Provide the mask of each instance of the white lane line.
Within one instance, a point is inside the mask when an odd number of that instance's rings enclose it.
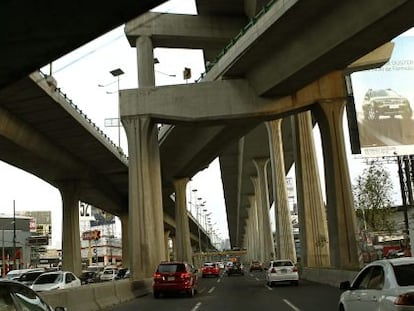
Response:
[[[269,290],[273,290],[271,286],[270,288],[270,286],[266,284],[265,287]]]
[[[195,311],[198,310],[202,303],[200,302],[198,302],[191,310],[191,311]]]
[[[260,281],[260,280],[257,276],[255,279],[256,281]]]
[[[284,299],[283,300],[284,302],[294,310],[296,311],[300,311],[300,309],[298,308],[290,302],[288,300]]]
[[[217,279],[217,283],[220,283],[221,281],[221,277]]]
[[[210,290],[208,292],[210,295],[215,289],[214,285],[211,289],[210,287]]]

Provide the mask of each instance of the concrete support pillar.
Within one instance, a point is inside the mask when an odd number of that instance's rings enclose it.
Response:
[[[263,227],[259,230],[263,230],[264,252],[264,260],[267,261],[274,259],[274,243],[273,236],[270,223],[270,217],[269,213],[270,209],[267,172],[267,165],[269,162],[269,158],[258,158],[252,160],[256,168],[258,179],[258,204],[258,209],[262,215],[263,219]]]
[[[158,131],[155,123],[148,117],[122,118],[122,120],[128,139],[129,161],[129,249],[129,258],[132,280],[141,280],[144,278],[151,277],[155,268],[159,262],[165,259],[163,216],[161,180],[158,138]]]
[[[327,225],[325,205],[323,201],[317,161],[314,142],[313,133],[312,117],[310,112],[304,112],[296,115],[293,120],[294,125],[293,130],[295,142],[295,161],[296,177],[298,193],[298,210],[300,229],[300,236],[302,255],[301,259],[303,266],[310,267],[326,267],[330,265],[329,252],[329,241]]]
[[[191,248],[190,235],[189,222],[186,205],[187,200],[186,197],[186,186],[189,180],[189,178],[174,179],[175,197],[175,213],[176,231],[177,255],[177,260],[184,261],[192,263],[192,252]]]
[[[129,242],[128,236],[129,228],[129,219],[128,214],[124,214],[120,216],[121,223],[122,229],[121,227],[122,241],[122,263],[123,267],[130,267],[129,258],[129,246],[128,248]]]
[[[177,255],[176,239],[175,235],[173,236],[171,236],[172,246],[172,260],[177,260],[177,258],[176,253]]]
[[[258,258],[256,258],[262,262],[264,262],[265,258],[265,245],[264,241],[263,220],[263,215],[260,201],[260,197],[258,193],[259,191],[259,184],[258,177],[256,176],[251,176],[251,180],[253,184],[255,193],[256,194],[252,197],[254,198],[254,202],[251,206],[256,210],[257,224],[257,235],[258,239],[257,242],[258,246],[257,250]]]
[[[137,60],[138,82],[138,87],[151,87],[155,85],[154,62],[153,47],[151,38],[147,36],[139,36],[136,41]]]
[[[170,230],[165,230],[164,233],[164,237],[165,253],[166,257],[165,259],[166,261],[170,261],[170,255],[169,246],[170,234]]]
[[[62,196],[63,206],[62,242],[62,251],[63,255],[62,264],[62,270],[67,270],[72,272],[76,275],[80,275],[82,271],[80,239],[79,218],[79,200],[77,190],[77,183],[73,181],[60,182],[59,189]]]
[[[275,210],[275,215],[277,250],[278,258],[286,259],[287,258],[297,262],[291,218],[286,185],[286,174],[284,162],[284,155],[281,129],[282,119],[265,122],[268,133],[269,139],[270,153],[272,173]]]
[[[347,163],[343,131],[343,115],[345,104],[345,100],[337,100],[331,101],[320,102],[315,109],[315,115],[319,124],[321,132],[324,158],[325,168],[326,191],[327,203],[327,211],[331,266],[342,269],[356,269],[360,267],[359,256],[359,252],[356,240],[356,228],[355,215],[351,185]],[[345,85],[344,87],[344,97],[346,96]]]
[[[249,205],[250,205],[249,212],[249,221],[251,225],[250,238],[252,242],[252,250],[251,252],[252,256],[252,260],[258,260],[262,261],[261,252],[262,246],[261,241],[261,237],[259,233],[258,227],[258,223],[257,208],[255,195],[248,195]]]

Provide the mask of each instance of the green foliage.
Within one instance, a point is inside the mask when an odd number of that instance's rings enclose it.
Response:
[[[373,231],[386,231],[390,233],[394,232],[395,224],[391,217],[392,211],[391,207],[393,203],[392,200],[392,191],[393,187],[389,172],[377,161],[372,161],[367,168],[366,167],[361,175],[357,177],[355,186],[353,185],[354,202],[356,210],[356,215],[362,224],[365,224],[368,230]]]

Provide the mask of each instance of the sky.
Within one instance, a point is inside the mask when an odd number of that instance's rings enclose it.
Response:
[[[46,66],[40,70],[49,75],[50,69],[61,90],[102,130],[111,138],[114,143],[118,144],[118,127],[105,127],[105,119],[118,118],[117,80],[111,75],[109,71],[119,68],[123,70],[119,83],[120,89],[137,88],[137,72],[136,49],[129,46],[121,26],[52,63],[52,66]],[[12,215],[14,203],[16,211],[35,210],[52,210],[53,231],[52,236],[52,246],[60,248],[61,238],[61,231],[62,203],[59,191],[36,177],[0,161],[0,213]],[[209,213],[213,227],[222,239],[228,238],[228,231],[223,192],[218,159],[210,164],[209,168],[199,173],[189,182],[187,191],[190,210],[194,212],[194,202],[205,202],[204,208]],[[184,66],[192,69],[192,80],[197,80],[204,71],[203,58],[202,52],[197,50],[165,49],[154,49],[154,56],[160,61],[155,66],[156,85],[178,84],[187,83],[183,78]],[[192,0],[171,0],[154,11],[174,13],[195,14],[195,6]],[[347,143],[347,152],[351,170],[351,182],[362,172],[364,165],[360,157],[351,155],[349,144]],[[318,155],[321,180],[324,186],[322,150],[317,127],[315,131],[316,148]],[[125,133],[121,127],[121,146],[127,153],[127,143]],[[294,172],[290,171],[288,177],[294,177]],[[347,131],[345,131],[346,142],[348,142]],[[392,174],[396,175],[396,169]]]

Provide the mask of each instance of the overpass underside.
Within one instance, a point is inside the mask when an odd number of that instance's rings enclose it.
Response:
[[[191,177],[218,156],[220,160],[231,242],[235,246],[248,246],[250,258],[269,260],[275,256],[296,258],[286,192],[285,171],[295,162],[296,170],[303,256],[306,265],[356,268],[359,264],[356,246],[352,197],[343,139],[342,118],[348,94],[344,82],[345,69],[352,63],[411,27],[413,22],[407,11],[413,7],[413,2],[383,3],[377,1],[336,3],[315,0],[311,1],[271,1],[261,9],[235,14],[219,7],[209,10],[205,7],[195,16],[167,14],[142,16],[126,25],[125,31],[131,45],[137,48],[138,77],[139,89],[120,91],[120,112],[132,152],[130,165],[139,172],[129,180],[139,184],[138,193],[142,195],[159,183],[158,191],[168,193],[172,192],[174,180]],[[208,70],[198,83],[183,85],[154,87],[153,50],[157,47],[203,48]],[[325,164],[327,203],[323,203],[315,156],[312,131],[315,120],[321,129]],[[271,201],[275,201],[277,230],[275,247],[269,222],[268,213]],[[157,123],[168,124],[160,143],[154,137],[153,129]],[[160,180],[145,173],[145,168],[157,167],[160,162]],[[212,56],[228,35],[228,41],[216,58]],[[146,210],[145,204],[132,202],[134,208]],[[385,57],[375,65],[388,61]]]

